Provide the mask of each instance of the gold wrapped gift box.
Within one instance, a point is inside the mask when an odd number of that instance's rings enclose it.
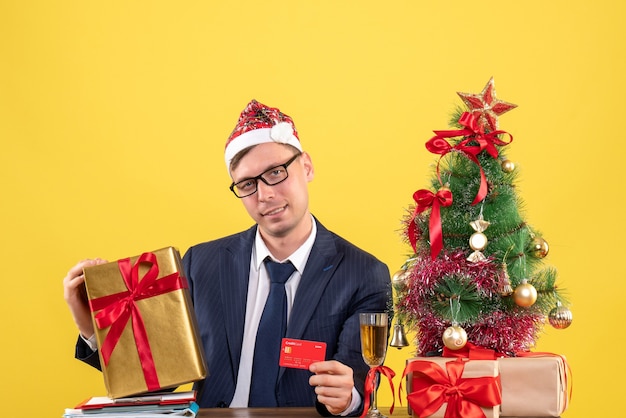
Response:
[[[117,398],[173,387],[203,379],[207,374],[206,362],[198,334],[196,321],[186,280],[183,274],[180,256],[176,248],[169,247],[137,256],[84,269],[86,289],[92,312],[101,365],[108,397]]]

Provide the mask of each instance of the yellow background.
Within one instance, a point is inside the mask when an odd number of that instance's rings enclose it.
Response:
[[[102,375],[72,358],[76,332],[62,297],[62,277],[81,258],[101,256],[112,260],[171,245],[184,252],[190,245],[242,230],[252,224],[239,201],[230,194],[222,147],[244,105],[252,98],[279,108],[294,117],[304,147],[311,153],[318,173],[311,187],[312,212],[327,226],[384,260],[394,273],[401,265],[409,248],[399,238],[400,221],[416,189],[428,187],[434,156],[423,147],[434,129],[445,129],[452,110],[461,103],[455,92],[480,92],[490,77],[494,75],[498,97],[520,106],[500,118],[500,127],[513,134],[515,140],[505,150],[521,172],[518,191],[524,202],[525,219],[543,233],[551,248],[545,263],[559,269],[559,283],[569,291],[575,323],[563,332],[547,327],[536,349],[566,354],[574,373],[573,401],[565,417],[613,416],[620,401],[626,368],[619,349],[623,347],[624,247],[624,142],[622,106],[625,95],[624,22],[626,7],[619,1],[349,1],[43,1],[1,0],[0,5],[0,215],[2,286],[0,293],[0,397],[2,408],[35,408],[30,416],[54,417],[88,396],[104,394]],[[390,350],[387,364],[399,374],[413,349]],[[380,404],[391,403],[389,389],[381,388]]]

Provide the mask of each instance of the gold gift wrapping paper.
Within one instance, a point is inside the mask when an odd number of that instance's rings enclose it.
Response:
[[[498,363],[494,360],[470,360],[465,362],[462,378],[474,378],[488,376],[498,376],[499,372],[498,367]],[[446,370],[445,363],[458,360],[457,358],[445,357],[416,357],[411,359],[407,360],[407,364],[415,360],[426,361],[435,363]],[[486,418],[499,418],[499,405],[492,407],[480,407]],[[440,409],[427,418],[443,418],[448,404],[444,403]],[[411,393],[412,389],[413,373],[407,373],[407,394]],[[415,418],[419,418],[409,407],[407,412]]]
[[[554,355],[507,358],[497,359],[500,371],[502,388],[502,397],[501,412],[502,416],[519,417],[529,416],[558,417],[566,410],[568,398],[567,387],[566,363],[562,357]]]
[[[135,302],[143,319],[158,378],[160,389],[170,388],[206,378],[208,372],[188,288],[183,288],[144,299]],[[99,349],[100,360],[105,384],[109,397],[117,398],[140,394],[148,391],[132,328],[132,319],[130,319],[123,330],[120,339],[114,349],[106,367]],[[84,269],[86,289],[90,301],[105,296],[128,290],[116,261]],[[179,252],[173,246],[151,252],[156,256],[159,271],[158,279],[176,272],[184,276]],[[92,312],[98,347],[101,347],[111,327],[98,329],[95,320],[96,312]],[[139,281],[143,278],[149,266],[139,265]],[[132,266],[139,256],[129,258]]]

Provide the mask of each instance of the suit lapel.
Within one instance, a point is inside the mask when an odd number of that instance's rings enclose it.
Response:
[[[300,282],[294,301],[292,313],[291,313],[287,332],[287,336],[291,338],[301,338],[318,304],[323,292],[344,255],[336,252],[332,234],[318,222],[317,225],[317,235]]]
[[[231,360],[234,366],[235,379],[237,375],[242,348],[246,306],[252,245],[256,228],[254,227],[237,236],[231,245],[221,249],[220,260],[221,296],[222,304],[224,308],[224,323]]]

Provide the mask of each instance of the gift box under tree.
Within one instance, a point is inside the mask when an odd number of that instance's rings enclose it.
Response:
[[[502,384],[502,392],[501,415],[509,417],[558,417],[567,409],[571,387],[569,367],[564,357],[548,353],[530,353],[524,357],[502,357],[497,360]]]
[[[410,409],[415,417],[424,418],[460,418],[475,417],[498,418],[502,392],[498,366],[496,360],[471,360],[456,358],[432,357],[417,357],[407,361],[407,365],[403,374],[407,380],[407,401]]]

